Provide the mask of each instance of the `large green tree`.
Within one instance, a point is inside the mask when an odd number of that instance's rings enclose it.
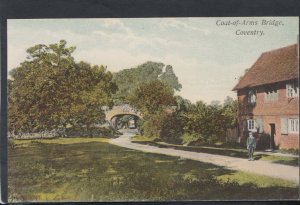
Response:
[[[147,82],[159,80],[167,85],[173,89],[180,90],[182,86],[178,81],[178,79],[173,70],[172,66],[168,65],[166,66],[162,63],[148,61],[145,63],[133,68],[127,69],[122,70],[114,74],[114,78],[113,76],[114,81],[118,86],[118,90],[114,96],[116,104],[121,104],[129,102],[128,97],[130,95],[134,92],[136,88],[138,88],[140,84]]]
[[[28,58],[20,66],[12,70],[10,74],[11,78],[9,81],[9,110],[8,114],[9,130],[16,133],[29,132],[35,132],[54,129],[61,127],[65,127],[68,125],[88,127],[95,123],[100,123],[104,121],[104,114],[101,107],[105,105],[112,106],[112,95],[116,90],[116,86],[112,81],[112,74],[106,70],[103,66],[91,66],[90,64],[82,62],[76,63],[72,55],[76,47],[67,47],[67,42],[62,39],[59,43],[44,45],[40,44],[27,49]]]
[[[166,84],[158,80],[154,80],[156,81],[152,81],[143,83],[137,88],[134,91],[128,98],[131,105],[142,112],[144,115],[156,113],[158,111],[160,111],[166,109],[167,107],[176,105],[176,102],[174,96],[174,90],[171,88]]]
[[[153,136],[158,137],[166,141],[173,142],[177,142],[181,132],[181,126],[179,126],[179,120],[177,119],[175,107],[176,107],[176,101],[174,95],[174,90],[170,86],[163,82],[159,80],[152,81],[143,83],[137,88],[134,91],[129,97],[129,103],[142,112],[143,118],[139,124],[140,131],[146,136]]]
[[[178,91],[182,88],[182,85],[179,83],[178,78],[175,74],[171,65],[167,65],[165,69],[165,73],[164,71],[159,77],[159,79],[163,82],[164,82],[171,87]]]

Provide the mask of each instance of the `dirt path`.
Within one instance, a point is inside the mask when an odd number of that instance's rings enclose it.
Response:
[[[143,145],[131,142],[131,137],[135,135],[130,133],[126,133],[118,138],[110,140],[110,143],[116,145],[128,148],[145,152],[161,154],[180,157],[213,164],[226,167],[227,169],[243,171],[272,177],[285,179],[299,184],[299,169],[300,168],[286,165],[276,164],[266,161],[248,161],[247,159],[243,159],[225,156],[203,153],[198,153],[189,151],[177,150],[169,148],[160,148],[152,146],[147,145]]]

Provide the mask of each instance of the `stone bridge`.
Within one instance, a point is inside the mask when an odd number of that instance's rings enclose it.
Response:
[[[124,104],[119,106],[114,106],[112,109],[108,110],[107,109],[105,113],[106,115],[106,119],[107,121],[111,121],[113,117],[119,116],[122,115],[131,115],[135,116],[139,118],[143,118],[142,117],[141,113],[137,111],[132,107],[128,104]]]
[[[119,106],[115,106],[111,109],[106,109],[105,113],[106,115],[106,121],[107,121],[114,127],[116,127],[118,123],[118,119],[121,117],[126,115],[133,116],[134,124],[135,128],[136,126],[136,120],[142,118],[142,116],[140,112],[136,110],[128,104],[124,104]]]

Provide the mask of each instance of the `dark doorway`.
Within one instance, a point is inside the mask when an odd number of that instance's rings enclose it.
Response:
[[[275,149],[275,143],[274,138],[276,134],[275,124],[273,123],[271,123],[270,126],[271,133],[270,134],[270,149],[273,150]]]

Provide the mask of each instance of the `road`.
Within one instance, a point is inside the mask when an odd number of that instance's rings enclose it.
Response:
[[[271,176],[269,177],[279,178],[295,182],[295,183],[299,184],[299,167],[277,164],[266,161],[249,161],[246,159],[237,158],[233,157],[218,155],[203,153],[192,152],[190,151],[177,150],[170,148],[162,148],[134,143],[131,142],[131,138],[136,134],[133,133],[124,133],[121,137],[108,141],[112,144],[123,147],[140,151],[152,153],[162,154],[171,156],[175,156],[188,159],[209,163],[220,166],[223,166],[228,169],[241,171],[253,173],[260,175]]]

